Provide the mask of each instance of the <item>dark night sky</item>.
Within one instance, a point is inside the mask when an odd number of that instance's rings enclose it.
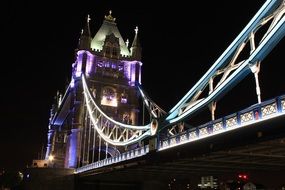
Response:
[[[128,39],[132,42],[135,26],[139,25],[139,36],[143,51],[143,68],[142,81],[143,87],[155,102],[166,110],[171,109],[207,70],[222,53],[248,22],[262,5],[265,0],[219,1],[199,1],[194,4],[190,1],[163,2],[163,4],[152,5],[152,2],[117,2],[93,0],[78,4],[60,5],[51,2],[47,3],[40,2],[36,4],[28,2],[8,6],[5,21],[2,25],[3,35],[1,73],[2,89],[1,96],[0,153],[0,168],[13,169],[22,168],[36,158],[41,149],[42,145],[46,143],[49,111],[57,90],[64,92],[66,81],[70,79],[71,65],[74,61],[74,50],[77,46],[80,32],[85,23],[86,14],[90,14],[92,35],[94,36],[102,23],[104,15],[111,9],[123,38]],[[285,57],[284,51],[285,43],[283,39],[267,57],[262,64],[260,78],[263,100],[284,94],[284,75],[280,67]],[[228,114],[256,103],[254,79],[252,74],[225,96],[218,105],[217,111],[219,115]]]

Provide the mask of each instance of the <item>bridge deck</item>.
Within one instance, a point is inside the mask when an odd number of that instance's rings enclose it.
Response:
[[[178,179],[197,180],[203,175],[214,175],[224,179],[227,176],[235,176],[240,172],[245,172],[250,174],[252,179],[262,179],[265,184],[274,178],[278,182],[282,181],[285,176],[285,115],[273,121],[265,121],[249,128],[245,128],[221,134],[208,138],[162,151],[156,152],[151,152],[147,155],[134,160],[131,160],[111,166],[101,168],[77,174],[78,179],[85,181],[105,181],[114,180],[122,182],[139,182],[143,180],[152,180],[167,181],[174,178]],[[270,178],[266,179],[268,172],[270,172]]]

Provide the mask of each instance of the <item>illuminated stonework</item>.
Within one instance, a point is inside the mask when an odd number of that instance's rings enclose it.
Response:
[[[118,29],[111,11],[105,16],[102,25],[96,34],[91,38],[90,23],[90,18],[88,15],[86,25],[81,34],[75,54],[76,58],[72,66],[72,75],[70,85],[60,103],[57,102],[57,108],[51,121],[48,137],[47,153],[46,156],[54,155],[54,162],[57,167],[62,167],[73,168],[93,162],[97,159],[101,159],[102,155],[107,156],[115,156],[126,150],[127,147],[121,147],[115,146],[103,141],[99,136],[95,129],[96,120],[92,123],[87,113],[95,110],[87,110],[88,99],[84,98],[82,77],[85,76],[87,85],[93,97],[93,99],[103,112],[115,121],[121,122],[126,124],[137,125],[139,121],[139,105],[137,95],[137,89],[136,85],[141,83],[141,50],[138,39],[138,29],[134,33],[133,42],[130,48],[128,43],[126,44]],[[101,119],[102,131],[112,129],[111,125],[107,120]],[[117,138],[124,139],[132,135],[130,130],[125,130],[120,133],[122,137],[118,136]]]
[[[115,91],[115,89],[109,87],[105,87],[103,90],[103,92],[101,100],[101,105],[116,107],[118,106],[117,95]]]
[[[131,54],[119,31],[116,25],[115,20],[111,14],[113,13],[111,12],[110,11],[108,16],[105,16],[105,20],[104,20],[102,25],[92,40],[91,45],[91,49],[97,52],[99,52],[103,51],[106,35],[109,35],[110,33],[114,34],[114,35],[117,39],[118,37],[120,50],[119,52],[123,57],[127,57],[131,56]]]

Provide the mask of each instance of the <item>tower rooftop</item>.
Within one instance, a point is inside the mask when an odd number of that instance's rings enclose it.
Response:
[[[112,15],[112,11],[109,11],[109,15],[107,16],[105,16],[103,23],[98,31],[92,40],[91,45],[91,49],[93,49],[97,51],[101,51],[103,48],[104,43],[106,36],[112,34],[112,32],[115,36],[115,37],[119,38],[120,52],[123,56],[130,56],[130,52],[127,47],[119,31],[115,22],[115,17],[114,19]]]

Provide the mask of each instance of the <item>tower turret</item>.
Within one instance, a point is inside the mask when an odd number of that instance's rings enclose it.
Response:
[[[109,15],[105,16],[102,24],[92,40],[89,25],[90,18],[88,15],[86,24],[80,37],[78,46],[76,50],[75,60],[72,66],[72,76],[70,84],[67,88],[64,97],[58,96],[58,104],[57,109],[50,124],[48,136],[49,139],[48,144],[47,157],[54,156],[54,163],[57,167],[76,168],[107,157],[116,155],[127,150],[130,147],[118,146],[104,141],[101,137],[92,123],[88,102],[85,98],[87,92],[83,89],[82,75],[92,96],[92,102],[98,105],[103,112],[111,118],[116,121],[131,125],[138,125],[141,119],[139,117],[140,107],[137,95],[138,94],[136,84],[141,83],[141,50],[137,35],[138,29],[135,30],[136,34],[132,46],[132,55],[128,49],[129,41],[124,41],[118,29],[115,19],[110,10]],[[119,135],[119,132],[127,138],[132,135],[128,130],[113,132]],[[106,121],[102,124],[107,124],[109,129],[115,129],[113,124]]]
[[[140,43],[138,37],[138,27],[136,27],[135,30],[135,35],[134,39],[132,43],[131,50],[131,54],[132,58],[136,59],[134,60],[139,60],[140,62],[141,58],[141,48]]]
[[[92,41],[91,34],[89,25],[89,21],[91,20],[89,15],[87,15],[87,17],[86,21],[87,21],[85,26],[84,29],[82,29],[81,35],[79,39],[78,49],[79,47],[79,49],[83,49],[87,50],[91,48],[91,39]]]
[[[106,55],[110,55],[110,56],[106,56],[110,58],[111,56],[117,58],[118,57],[129,57],[130,53],[118,29],[115,20],[117,19],[112,16],[112,11],[110,10],[108,16],[105,16],[103,23],[98,31],[92,40],[91,45],[92,51],[93,49],[96,53],[101,52],[103,56]]]

